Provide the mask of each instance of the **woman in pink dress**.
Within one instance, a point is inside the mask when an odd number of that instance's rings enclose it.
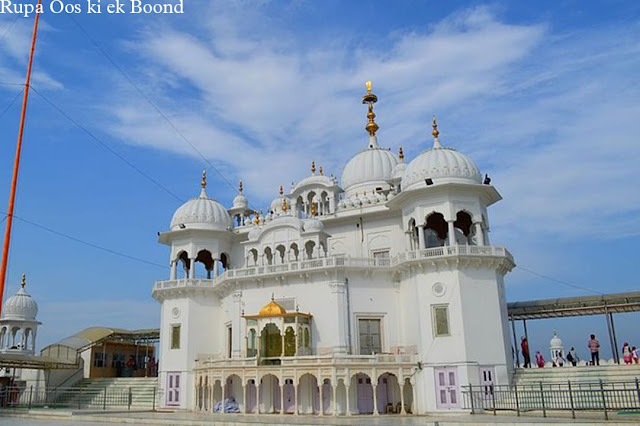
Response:
[[[543,355],[538,351],[536,351],[536,355],[535,357],[537,366],[540,368],[544,368],[545,362]]]

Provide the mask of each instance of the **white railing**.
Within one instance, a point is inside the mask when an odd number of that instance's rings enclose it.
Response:
[[[214,279],[183,279],[160,281],[155,284],[154,291],[175,288],[215,288],[219,283],[229,279],[268,275],[279,275],[293,271],[311,270],[338,267],[391,269],[406,262],[429,258],[438,258],[454,256],[480,256],[505,257],[513,262],[513,257],[504,247],[455,245],[453,246],[444,246],[400,253],[396,256],[389,258],[356,258],[342,255],[263,266],[257,266],[235,269],[230,269]]]
[[[381,354],[374,355],[329,355],[319,356],[315,355],[309,356],[280,357],[282,367],[324,366],[347,365],[351,366],[375,364],[403,364],[412,365],[417,362],[417,355]],[[196,369],[217,368],[244,367],[258,367],[257,357],[247,358],[221,358],[212,356],[200,355],[197,364]]]

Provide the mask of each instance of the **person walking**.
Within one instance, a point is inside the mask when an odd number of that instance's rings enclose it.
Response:
[[[571,348],[567,355],[567,360],[574,366],[576,366],[578,361],[579,360],[576,352],[574,347],[571,347]]]
[[[599,353],[600,345],[599,341],[595,338],[595,334],[591,334],[590,336],[590,340],[588,341],[588,345],[587,345],[590,350],[591,354],[591,365],[599,365]]]
[[[522,338],[521,336],[521,349],[524,360],[524,364],[523,367],[526,368],[531,368],[531,363],[529,347],[527,339],[523,336]]]
[[[625,364],[631,364],[632,362],[632,352],[628,342],[625,342],[622,348],[623,359]]]

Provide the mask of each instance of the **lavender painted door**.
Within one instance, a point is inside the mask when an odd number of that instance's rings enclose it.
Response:
[[[295,412],[295,388],[293,382],[294,381],[290,379],[286,379],[283,391],[284,397],[284,409],[285,413],[291,414]]]
[[[358,410],[360,414],[373,414],[373,389],[371,383],[371,379],[367,376],[362,374],[358,374],[356,378],[357,382],[357,389]]]
[[[181,373],[167,373],[167,406],[180,406],[180,391]]]
[[[492,387],[494,384],[494,379],[495,371],[493,367],[480,367],[480,385],[482,386],[482,390],[483,398],[488,398],[489,400],[492,396]]]
[[[457,368],[453,367],[435,368],[435,384],[437,408],[442,409],[456,409],[460,408],[459,387],[457,373]]]

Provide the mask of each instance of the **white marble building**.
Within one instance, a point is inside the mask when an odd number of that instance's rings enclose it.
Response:
[[[346,163],[340,182],[312,166],[311,173],[285,193],[282,188],[265,215],[253,212],[241,189],[229,210],[207,195],[205,175],[200,196],[185,203],[174,214],[169,231],[161,233],[158,241],[170,247],[171,277],[154,285],[153,296],[161,304],[160,387],[163,406],[211,412],[222,399],[234,399],[241,412],[335,415],[402,413],[420,414],[461,408],[461,385],[487,383],[508,384],[512,364],[503,278],[515,265],[507,249],[490,244],[488,207],[502,198],[467,156],[440,143],[435,118],[433,125],[433,145],[409,162],[378,144],[373,104],[378,100],[369,87],[363,101],[368,107],[367,139],[364,148]]]

